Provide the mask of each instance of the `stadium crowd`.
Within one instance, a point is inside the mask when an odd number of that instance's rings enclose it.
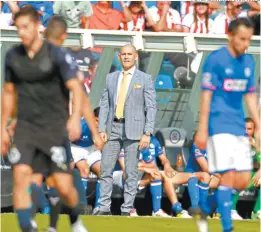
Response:
[[[20,8],[30,4],[39,12],[43,32],[46,28],[50,19],[55,15],[62,16],[69,28],[79,28],[103,30],[147,31],[162,32],[177,32],[215,34],[227,34],[229,22],[238,17],[248,17],[257,23],[260,19],[260,2],[254,1],[241,2],[237,1],[214,2],[202,1],[182,1],[178,2],[164,1],[153,1],[149,2],[141,1],[116,2],[100,1],[93,3],[86,1],[77,2],[73,1],[22,1],[18,2],[8,1],[1,1],[0,27],[13,26],[12,17]],[[208,172],[206,150],[200,150],[193,144],[189,160],[184,172],[178,172],[171,178],[165,175],[164,169],[170,166],[167,156],[156,137],[152,136],[149,148],[141,151],[138,168],[140,172],[145,173],[140,179],[138,188],[141,192],[146,186],[150,186],[153,209],[152,216],[171,217],[161,209],[161,200],[163,187],[172,206],[172,210],[177,217],[190,218],[189,213],[183,209],[172,186],[174,185],[187,184],[191,205],[195,208],[199,203],[200,199],[199,195],[209,195],[209,190],[217,188],[219,181],[219,175],[211,176]],[[94,149],[90,129],[83,118],[82,123],[83,132],[80,140],[72,143],[72,157],[71,168],[78,168],[80,173],[85,194],[88,188],[88,180],[91,171],[94,177],[100,178],[101,152]],[[84,81],[87,92],[91,92],[91,83],[95,75],[101,50],[96,48],[87,50],[75,47],[70,50],[84,76]],[[254,122],[248,117],[246,121],[247,134],[250,140],[253,151],[254,166],[253,183],[251,188],[259,187],[260,169],[260,153],[255,154]],[[114,171],[113,178],[113,184],[123,190],[125,178],[124,149],[118,156],[119,169]],[[252,215],[253,219],[261,218],[260,203],[260,191]],[[235,192],[232,215],[233,219],[243,219],[236,211],[236,205],[240,194]],[[99,192],[100,186],[98,179],[96,186],[96,196],[93,215],[98,208],[100,196]],[[49,213],[48,201],[42,193],[42,213]],[[95,108],[94,113],[98,125],[99,108]],[[139,216],[134,208],[130,213],[130,216]],[[219,210],[215,208],[213,217],[218,217]],[[81,202],[84,208],[88,204],[86,199]],[[121,65],[115,63],[116,67]]]

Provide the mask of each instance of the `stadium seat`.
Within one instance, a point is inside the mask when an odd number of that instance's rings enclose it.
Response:
[[[173,81],[172,80],[173,78],[168,75],[161,74],[159,75],[158,76],[156,80],[155,87],[157,89],[174,89]]]

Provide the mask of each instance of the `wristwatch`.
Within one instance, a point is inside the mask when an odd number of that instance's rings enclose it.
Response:
[[[147,136],[151,136],[151,133],[146,131],[145,134]]]

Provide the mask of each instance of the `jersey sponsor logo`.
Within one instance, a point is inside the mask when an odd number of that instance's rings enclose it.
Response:
[[[247,66],[244,70],[244,73],[246,77],[250,77],[251,75],[251,69],[248,67]]]
[[[225,79],[224,82],[223,89],[228,92],[242,92],[246,91],[247,87],[248,80],[242,79]]]
[[[10,150],[10,152],[8,154],[8,159],[11,164],[16,164],[21,158],[21,153],[19,151],[16,147],[12,147]]]
[[[155,147],[155,145],[151,143],[150,144],[150,148],[154,149]]]
[[[181,137],[180,132],[177,130],[175,129],[171,131],[170,136],[170,141],[174,144],[176,144],[180,141]]]

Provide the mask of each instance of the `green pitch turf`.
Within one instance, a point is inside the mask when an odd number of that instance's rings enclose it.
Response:
[[[142,217],[132,218],[126,217],[106,216],[82,216],[81,218],[88,229],[89,232],[157,232],[197,232],[194,220],[190,219],[182,219],[172,218],[168,219],[162,218]],[[18,225],[15,214],[1,214],[1,232],[19,232]],[[260,221],[252,221],[246,220],[244,221],[235,221],[234,224],[236,232],[256,232],[260,231]],[[71,231],[69,226],[68,217],[65,215],[61,215],[58,225],[58,232],[64,232]],[[42,215],[37,215],[36,219],[39,227],[39,232],[43,232],[47,230],[48,224],[48,216]],[[222,232],[219,220],[211,219],[213,220],[209,220],[210,224],[210,232]]]

